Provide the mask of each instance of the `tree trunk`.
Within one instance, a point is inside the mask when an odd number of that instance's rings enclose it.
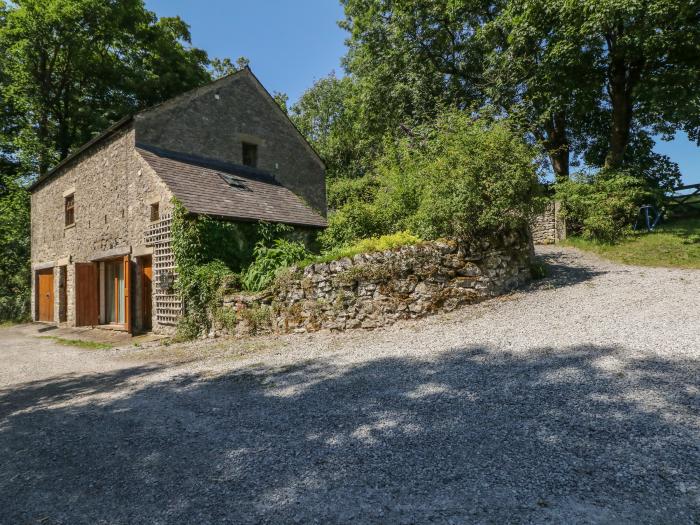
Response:
[[[609,147],[605,162],[605,169],[616,169],[622,166],[625,151],[629,141],[633,114],[633,103],[631,93],[633,87],[632,80],[623,61],[613,61],[611,67],[609,92],[612,110],[610,140]]]
[[[545,135],[544,146],[548,154],[557,181],[568,180],[570,173],[570,160],[569,162],[570,146],[566,126],[567,121],[565,112],[561,111],[556,113],[544,126]]]
[[[607,74],[608,84],[607,88],[611,106],[611,122],[609,146],[604,165],[605,169],[617,169],[622,166],[626,148],[630,138],[630,130],[633,122],[634,90],[639,82],[646,62],[643,54],[632,57],[618,46],[618,40],[623,34],[625,30],[623,24],[619,24],[614,31],[605,36],[608,47],[609,63]]]

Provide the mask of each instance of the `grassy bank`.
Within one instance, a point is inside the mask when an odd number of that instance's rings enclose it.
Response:
[[[584,250],[593,252],[603,257],[614,261],[633,265],[690,268],[700,269],[700,218],[678,220],[660,225],[654,233],[635,233],[615,244],[604,244],[575,237],[566,240],[564,244]]]

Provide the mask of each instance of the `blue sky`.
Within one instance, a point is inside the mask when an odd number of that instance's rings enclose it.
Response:
[[[259,0],[255,2],[239,0],[146,0],[147,7],[161,16],[181,16],[191,27],[193,45],[206,50],[213,57],[249,57],[254,72],[270,92],[279,91],[285,92],[293,103],[315,80],[335,71],[341,73],[340,60],[345,52],[344,41],[347,35],[336,24],[344,16],[338,0]],[[656,151],[667,155],[679,164],[685,183],[700,183],[700,148],[680,132],[672,142],[657,141]]]

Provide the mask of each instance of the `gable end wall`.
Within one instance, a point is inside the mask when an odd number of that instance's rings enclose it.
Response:
[[[325,216],[326,212],[325,179],[325,170],[322,162],[292,124],[249,71],[245,70],[135,116],[136,142],[168,150],[242,165],[242,141],[258,144],[258,167],[272,174],[284,185],[302,198],[310,205]]]

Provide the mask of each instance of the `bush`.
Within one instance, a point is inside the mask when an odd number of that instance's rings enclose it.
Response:
[[[614,242],[629,232],[637,216],[641,204],[655,200],[654,191],[641,179],[624,172],[603,171],[596,174],[576,174],[572,180],[556,183],[556,195],[562,204],[562,214],[567,222],[567,230],[574,234],[578,234],[586,238],[608,243]]]
[[[373,200],[379,187],[379,183],[376,177],[369,175],[364,177],[350,178],[343,177],[328,180],[327,199],[329,208],[333,209],[337,209],[351,202],[365,202]]]
[[[320,238],[327,251],[367,236],[378,236],[409,230],[426,239],[442,237],[471,237],[486,233],[491,234],[525,227],[532,215],[541,209],[543,202],[535,164],[536,153],[506,121],[493,122],[477,119],[462,111],[451,111],[442,114],[433,124],[415,129],[412,137],[404,137],[383,147],[385,153],[378,162],[371,183],[377,186],[372,198],[337,200],[345,203],[331,215],[328,228]]]
[[[280,270],[302,260],[307,259],[310,255],[303,243],[284,239],[275,239],[270,247],[263,241],[256,244],[254,251],[254,260],[242,276],[241,281],[244,289],[250,291],[259,291],[268,287]]]
[[[240,311],[240,315],[247,323],[247,327],[249,335],[256,335],[271,328],[272,322],[272,311],[270,307],[266,305],[258,305]]]
[[[407,231],[404,231],[393,234],[386,235],[379,237],[371,237],[359,240],[349,245],[340,247],[326,252],[319,256],[309,260],[304,261],[305,263],[320,262],[326,262],[339,259],[345,257],[352,257],[358,254],[382,251],[419,243],[421,239]]]
[[[178,324],[177,328],[178,338],[182,340],[193,339],[202,331],[211,328],[213,320],[217,320],[218,311],[222,308],[223,296],[227,290],[239,288],[239,276],[234,273],[221,261],[217,260],[200,266],[184,267],[184,271],[178,275],[177,287],[184,304],[185,315]]]

